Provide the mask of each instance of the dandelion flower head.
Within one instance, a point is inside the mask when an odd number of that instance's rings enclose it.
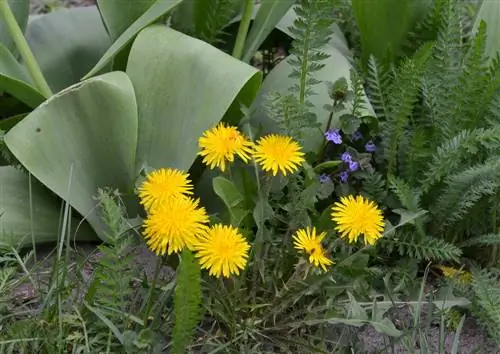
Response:
[[[207,228],[206,223],[208,223],[209,219],[205,209],[199,206],[199,200],[188,197],[183,198],[171,198],[166,200],[151,211],[144,223],[144,234],[148,247],[158,255],[170,254],[179,252],[185,247],[192,250],[194,245],[198,239],[198,235]]]
[[[352,195],[347,197],[341,197],[340,201],[335,203],[332,209],[332,220],[337,223],[336,229],[340,234],[342,238],[347,238],[350,243],[356,242],[361,235],[364,235],[365,244],[373,245],[382,235],[384,227],[384,222],[382,213],[375,203],[366,199],[362,196],[353,197]]]
[[[200,237],[194,248],[196,252],[196,256],[199,260],[202,269],[208,269],[210,275],[217,277],[223,276],[228,277],[233,274],[238,276],[241,270],[246,266],[248,255],[248,251],[250,246],[246,240],[236,228],[220,224],[216,224],[203,232]]]
[[[318,235],[315,228],[308,228],[298,230],[293,237],[294,243],[294,247],[298,250],[305,252],[309,257],[309,262],[315,266],[321,268],[325,271],[327,266],[328,266],[334,263],[325,256],[324,250],[321,244],[321,242],[327,234],[323,232]]]
[[[452,267],[441,265],[440,265],[436,268],[439,268],[442,272],[445,277],[449,278],[453,278],[457,280],[459,282],[463,284],[468,284],[472,282],[472,274],[469,272],[462,270],[456,269]]]
[[[193,186],[187,173],[176,169],[167,168],[163,168],[154,171],[148,174],[144,183],[139,187],[138,194],[141,203],[148,212],[155,208],[164,201],[169,198],[192,194]]]
[[[301,149],[300,145],[290,137],[273,134],[260,138],[256,145],[254,155],[255,159],[260,165],[265,172],[272,172],[273,176],[276,176],[280,171],[284,175],[295,172],[304,161],[304,153],[300,151]]]
[[[199,139],[198,143],[201,150],[198,154],[203,157],[203,162],[212,169],[217,167],[224,172],[227,164],[234,162],[235,155],[239,156],[244,162],[248,162],[252,153],[253,143],[238,131],[236,127],[224,125],[223,123],[219,123],[216,127],[206,131],[204,133]]]

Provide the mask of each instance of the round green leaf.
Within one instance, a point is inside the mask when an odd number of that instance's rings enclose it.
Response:
[[[37,244],[56,241],[58,237],[62,205],[61,200],[54,196],[33,177],[31,177],[31,190],[29,174],[10,166],[2,166],[0,170],[0,226],[2,230],[0,237],[0,243],[4,243],[16,245],[23,247],[31,244],[33,235]],[[96,240],[96,236],[86,223],[79,224],[80,219],[74,218],[71,222],[73,230],[71,234],[77,240],[86,241]]]
[[[204,131],[215,125],[223,118],[236,122],[241,118],[240,104],[250,105],[255,96],[261,81],[261,74],[254,68],[228,55],[208,44],[163,26],[152,26],[142,31],[135,41],[130,54],[127,71],[135,88],[139,115],[138,160],[138,167],[145,163],[154,168],[167,166],[187,170],[193,163],[198,152],[198,139]]]
[[[119,189],[121,193],[132,194],[135,179],[134,166],[137,141],[137,110],[133,87],[126,74],[119,72],[112,72],[83,82],[73,86],[52,97],[36,109],[10,130],[5,136],[5,141],[9,149],[25,168],[46,186],[76,209],[80,214],[84,215],[101,238],[105,238],[105,229],[95,208],[96,202],[93,198],[97,193],[98,188],[110,187]]]
[[[110,40],[97,9],[94,5],[90,7],[66,9],[59,10],[30,21],[26,31],[26,38],[41,69],[52,91],[57,92],[79,81],[98,61],[110,45]]]
[[[0,44],[0,90],[8,93],[20,101],[33,108],[37,106],[45,100],[42,94],[31,85],[31,80],[25,71],[23,66],[19,64],[12,54],[9,52],[7,48]]]

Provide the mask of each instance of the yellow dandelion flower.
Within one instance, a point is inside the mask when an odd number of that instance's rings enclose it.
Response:
[[[199,206],[199,201],[189,197],[183,198],[171,198],[167,199],[157,207],[153,209],[144,223],[144,236],[150,249],[158,255],[170,254],[179,252],[185,247],[192,250],[194,245],[198,240],[198,235],[207,228],[206,223],[208,223],[209,219],[205,209]]]
[[[272,134],[261,138],[257,143],[254,154],[255,159],[261,166],[263,170],[267,172],[272,171],[273,176],[276,176],[279,171],[286,175],[287,172],[294,173],[304,161],[304,153],[300,151],[301,147],[296,141],[289,137]]]
[[[138,195],[140,199],[140,203],[149,211],[157,206],[167,199],[184,195],[192,195],[193,186],[187,173],[176,169],[166,168],[168,169],[162,168],[163,169],[156,170],[148,174],[145,182],[139,188]]]
[[[201,150],[198,154],[203,157],[203,162],[212,169],[218,166],[223,173],[226,168],[226,163],[231,163],[234,161],[235,155],[239,156],[244,162],[248,162],[252,153],[253,143],[238,131],[236,127],[230,126],[226,126],[222,123],[219,123],[216,127],[204,132],[203,136],[199,138],[199,146]]]
[[[199,241],[195,246],[196,256],[199,260],[202,269],[208,269],[210,275],[218,277],[223,276],[228,277],[232,274],[240,275],[240,269],[243,269],[246,265],[250,246],[246,240],[237,229],[231,226],[226,226],[221,224],[217,224],[206,230],[200,235]]]
[[[339,232],[342,238],[347,238],[350,243],[356,242],[363,233],[365,244],[373,245],[382,235],[384,228],[384,219],[381,211],[375,203],[366,199],[362,196],[356,196],[355,199],[352,195],[347,197],[341,197],[340,202],[336,202],[332,209],[332,220],[337,223],[335,230]]]
[[[436,268],[440,269],[445,277],[450,278],[456,279],[459,282],[464,284],[468,284],[473,281],[472,280],[472,274],[469,272],[442,265],[440,265]]]
[[[327,270],[326,267],[334,263],[325,256],[323,246],[322,248],[321,242],[327,234],[322,231],[318,236],[315,228],[308,228],[298,230],[293,237],[294,243],[294,247],[299,250],[303,251],[309,255],[309,262],[315,266],[319,268],[320,267],[325,271]]]

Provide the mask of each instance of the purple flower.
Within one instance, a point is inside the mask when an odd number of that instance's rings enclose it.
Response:
[[[370,140],[365,146],[365,150],[368,152],[375,152],[377,148],[375,144]]]
[[[340,180],[342,183],[346,183],[348,179],[349,174],[348,173],[347,171],[344,171],[340,172],[339,176]]]
[[[358,170],[359,166],[359,163],[355,161],[350,161],[349,163],[349,167],[350,171],[351,171],[355,172],[354,171]]]
[[[362,139],[362,135],[360,131],[356,131],[352,136],[352,140],[355,141]]]
[[[340,134],[340,129],[331,130],[330,128],[325,134],[325,136],[326,140],[332,142],[337,145],[342,144],[342,138]]]
[[[350,163],[352,161],[352,157],[348,152],[344,152],[341,156],[341,160],[347,163]]]
[[[321,174],[319,177],[319,182],[323,184],[328,183],[332,182],[331,181],[331,179],[328,174]]]

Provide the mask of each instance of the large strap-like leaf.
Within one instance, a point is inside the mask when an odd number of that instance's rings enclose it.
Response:
[[[98,0],[97,2],[100,13],[112,40],[114,41],[153,4],[156,0],[136,0],[132,1],[116,0]]]
[[[24,32],[28,21],[30,1],[28,0],[7,0],[8,3],[21,30]],[[17,50],[14,42],[4,21],[0,21],[0,44],[2,44],[10,51],[17,54]]]
[[[53,195],[35,179],[31,176],[31,190],[29,175],[11,166],[2,166],[0,170],[0,227],[2,231],[0,235],[0,243],[4,243],[22,246],[31,245],[33,236],[37,244],[56,241],[58,237],[62,205],[61,200]],[[75,218],[71,221],[72,230],[77,232],[71,234],[78,240],[95,240],[96,236],[85,222],[79,225],[79,220]]]
[[[197,142],[202,133],[224,118],[236,121],[240,118],[239,103],[249,106],[255,96],[261,81],[261,74],[254,68],[237,60],[204,42],[163,26],[152,26],[141,32],[135,41],[130,54],[127,70],[136,92],[139,116],[138,167],[145,163],[155,168],[167,166],[188,170],[195,160],[198,149]]]
[[[474,26],[474,31],[477,31],[482,21],[486,22],[486,37],[485,54],[489,61],[493,60],[498,55],[500,55],[500,1],[494,0],[483,0],[477,15]]]
[[[79,81],[99,60],[111,43],[96,6],[81,8],[63,9],[40,17],[30,22],[26,31],[26,38],[41,69],[52,91],[57,92]]]
[[[117,38],[111,46],[92,69],[83,77],[86,78],[93,76],[99,72],[111,62],[115,56],[121,52],[137,35],[144,28],[157,20],[178,5],[183,0],[158,0],[150,7]]]
[[[52,97],[32,112],[6,134],[5,141],[9,149],[21,163],[27,169],[40,181],[85,216],[101,238],[105,238],[105,229],[95,208],[96,203],[93,198],[97,193],[97,189],[105,187],[117,188],[123,193],[132,193],[135,177],[134,171],[135,153],[137,142],[137,110],[133,87],[126,74],[119,72],[112,72],[83,82],[73,86]],[[70,190],[68,195],[68,183],[70,183]]]
[[[24,69],[7,49],[7,48],[0,44],[0,90],[8,93],[20,101],[33,108],[37,106],[45,100],[42,94],[31,85],[31,81]]]

